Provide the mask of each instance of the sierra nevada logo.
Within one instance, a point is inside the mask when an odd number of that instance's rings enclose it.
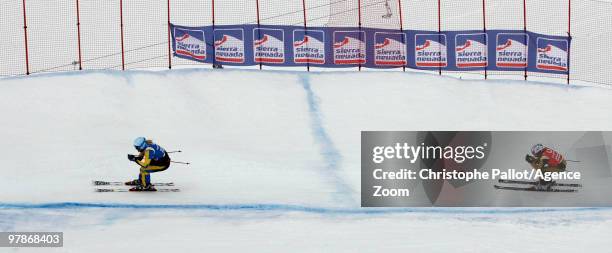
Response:
[[[186,58],[198,61],[204,61],[206,58],[206,45],[204,33],[203,31],[193,30],[184,29],[175,27],[174,29],[175,51],[175,55],[184,58]]]
[[[528,63],[528,44],[529,38],[527,34],[521,33],[501,33],[497,35],[496,50],[496,66],[506,68],[526,68]]]
[[[214,36],[215,40],[214,44],[215,50],[215,60],[220,62],[233,63],[244,63],[245,59],[244,44],[244,33],[243,29],[216,29],[214,32]]]
[[[407,64],[406,47],[406,35],[402,33],[394,33],[376,32],[375,35],[375,65],[392,66],[403,66]]]
[[[487,35],[484,33],[475,33],[473,34],[460,34],[456,35],[455,40],[455,48],[456,66],[459,68],[464,68],[487,67]]]
[[[256,28],[253,31],[254,61],[260,63],[285,63],[284,40],[284,31],[281,29]]]
[[[416,34],[415,37],[416,44],[415,45],[415,62],[417,67],[447,67],[447,57],[446,36],[443,34]]]
[[[333,37],[334,64],[366,64],[366,44],[365,42],[366,36],[364,31],[337,31],[333,33]]]
[[[564,39],[555,39],[537,38],[537,53],[536,66],[538,69],[545,70],[560,71],[564,72],[568,71],[568,41]]]
[[[316,30],[294,30],[293,35],[294,63],[301,63],[324,64],[325,62],[325,46],[324,31]]]

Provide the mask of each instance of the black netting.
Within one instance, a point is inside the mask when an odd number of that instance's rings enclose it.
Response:
[[[285,25],[304,26],[304,18],[303,5],[302,0],[259,0],[260,20],[260,24],[265,25]],[[283,6],[282,10],[281,12],[277,11],[279,6]],[[254,14],[257,16],[257,13]]]
[[[524,7],[524,0],[497,0],[495,1],[485,1],[485,19],[488,30],[523,30],[525,22],[523,13]],[[524,78],[525,71],[521,69],[514,71],[488,71],[488,75],[509,75],[516,76],[515,79]],[[490,43],[496,43],[496,38],[489,38]],[[491,51],[489,57],[495,57],[495,53]]]
[[[33,73],[78,70],[81,65],[83,69],[109,69],[162,68],[184,65],[208,65],[201,62],[186,60],[169,55],[168,19],[174,24],[195,27],[210,26],[215,24],[217,28],[224,25],[248,24],[320,27],[346,27],[368,29],[380,29],[385,35],[407,43],[415,38],[401,37],[401,31],[414,30],[434,32],[461,31],[508,30],[521,31],[525,28],[532,33],[564,37],[571,35],[569,75],[571,79],[612,85],[612,79],[606,69],[612,62],[612,58],[604,49],[604,44],[612,38],[612,3],[594,0],[577,1],[563,0],[398,0],[202,0],[0,0],[0,35],[0,44],[3,48],[0,64],[0,77]],[[517,68],[516,71],[487,71],[488,76],[523,78],[526,73],[529,79],[543,77],[565,80],[567,75],[535,72]],[[28,58],[26,52],[24,26],[24,12],[27,18]],[[380,34],[368,33],[368,40],[380,44],[377,38]],[[456,36],[446,38],[448,45],[455,46]],[[412,50],[400,46],[390,45],[386,49]],[[478,69],[464,71],[483,75],[485,71]],[[80,17],[80,51],[79,46],[79,33],[76,19]],[[530,46],[538,46],[533,35],[530,39]],[[486,44],[496,43],[496,38],[487,38]],[[488,58],[495,57],[495,52],[489,52]],[[407,58],[409,64],[415,59]]]
[[[572,1],[571,16],[571,32],[572,40],[570,58],[570,79],[612,85],[612,75],[608,68],[612,63],[612,55],[609,51],[604,49],[609,41],[612,41],[612,3],[608,2],[594,1]]]
[[[95,0],[80,0],[80,15],[82,63],[84,69],[121,69],[122,63],[120,13],[120,0],[109,0],[105,1]]]
[[[125,69],[155,67],[168,67],[168,42],[167,35],[168,31],[167,16],[167,0],[124,0],[123,13],[124,11],[124,33],[125,55]]]
[[[188,24],[195,27],[208,26],[212,25],[212,1],[203,1],[183,0],[172,0],[170,3],[170,23],[183,25]],[[172,64],[177,66],[184,65],[196,65],[201,66],[206,64],[195,61],[186,60],[181,58],[173,57],[172,60]],[[211,43],[209,40],[207,43]]]
[[[26,74],[26,66],[24,42],[24,36],[22,6],[21,1],[7,0],[0,0],[0,19],[1,25],[0,30],[2,35],[0,38],[0,45],[2,49],[0,64],[0,76],[5,76]]]
[[[34,0],[26,1],[26,7],[28,26],[28,46],[30,58],[30,73],[54,71],[78,70],[78,60],[76,6],[74,2],[60,1]]]
[[[568,0],[546,0],[544,1],[526,1],[526,10],[527,30],[533,32],[543,34],[561,36],[568,36]],[[528,76],[533,77],[563,78],[567,78],[567,74],[554,74],[534,72],[527,72]],[[533,45],[537,45],[537,41],[532,41]],[[535,40],[535,38],[531,38],[531,40]]]

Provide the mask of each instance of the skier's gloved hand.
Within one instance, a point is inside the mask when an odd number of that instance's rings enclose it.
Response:
[[[526,162],[531,163],[533,163],[535,161],[535,157],[528,155],[526,155],[525,158]]]
[[[130,154],[127,155],[128,160],[136,162],[135,161],[137,160],[137,156]]]

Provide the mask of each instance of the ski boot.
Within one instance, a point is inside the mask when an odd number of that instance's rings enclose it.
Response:
[[[139,179],[136,179],[131,181],[125,182],[125,185],[130,186],[136,186],[141,185],[141,183]]]
[[[130,189],[129,191],[157,191],[152,184],[149,184],[146,186],[139,185]]]

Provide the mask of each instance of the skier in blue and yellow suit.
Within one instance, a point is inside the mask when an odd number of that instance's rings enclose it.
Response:
[[[171,160],[167,152],[162,147],[143,137],[137,137],[134,142],[134,147],[139,151],[138,155],[129,154],[128,159],[137,163],[140,167],[139,179],[134,180],[126,183],[126,185],[134,185],[135,187],[129,190],[132,191],[157,191],[156,190],[151,183],[150,177],[150,173],[153,173],[163,171],[169,168]]]

